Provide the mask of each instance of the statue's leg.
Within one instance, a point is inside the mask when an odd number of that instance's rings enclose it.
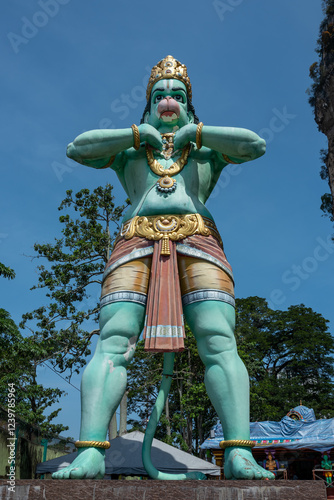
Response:
[[[225,440],[239,439],[248,440],[250,436],[249,421],[249,381],[247,371],[237,352],[236,343],[234,335],[235,317],[234,308],[229,304],[218,301],[208,300],[190,304],[184,308],[185,317],[197,341],[199,354],[205,366],[205,382],[207,391],[211,401],[217,412],[222,424]],[[240,447],[233,447],[225,449],[225,479],[258,479],[265,478],[274,479],[274,475],[257,464],[252,455],[250,448]]]
[[[102,307],[100,314],[100,335],[94,356],[84,371],[81,387],[81,420],[80,441],[105,441],[109,423],[121,400],[126,388],[127,379],[126,368],[133,356],[137,339],[143,329],[145,310],[145,306],[136,303],[126,302],[118,302]],[[100,478],[104,476],[105,467],[104,462],[105,451],[98,448],[79,448],[78,457],[66,468],[53,474],[53,478],[63,479]]]

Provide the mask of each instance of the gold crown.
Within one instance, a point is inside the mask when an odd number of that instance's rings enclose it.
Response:
[[[151,91],[154,84],[158,81],[162,79],[176,79],[183,82],[187,89],[188,94],[190,101],[192,98],[192,92],[190,80],[187,73],[187,69],[185,65],[180,63],[180,62],[169,55],[156,64],[152,69],[150,77],[148,83],[146,95],[147,101],[149,100]]]

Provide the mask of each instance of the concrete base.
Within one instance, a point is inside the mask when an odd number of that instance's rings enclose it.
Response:
[[[326,489],[323,481],[285,481],[281,480],[273,481],[178,481],[126,480],[16,480],[15,493],[9,491],[5,481],[0,480],[0,500],[114,500],[202,500],[326,500]]]

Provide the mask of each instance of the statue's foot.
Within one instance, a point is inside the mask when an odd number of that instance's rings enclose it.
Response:
[[[52,479],[102,479],[105,474],[105,450],[94,448],[81,448],[78,453],[78,455],[70,465],[63,469],[52,474]]]
[[[232,447],[225,450],[225,462],[224,471],[226,479],[275,479],[274,474],[264,469],[256,463],[250,449],[248,448],[242,448]]]

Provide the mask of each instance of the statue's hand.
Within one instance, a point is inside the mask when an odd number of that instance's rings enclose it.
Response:
[[[181,128],[175,133],[174,144],[174,150],[181,149],[187,144],[191,141],[196,143],[196,133],[197,125],[192,123],[186,125]]]
[[[140,142],[146,142],[151,145],[154,149],[162,150],[162,141],[161,136],[157,129],[155,129],[152,125],[145,123],[140,125],[139,125],[138,129],[140,134]]]

